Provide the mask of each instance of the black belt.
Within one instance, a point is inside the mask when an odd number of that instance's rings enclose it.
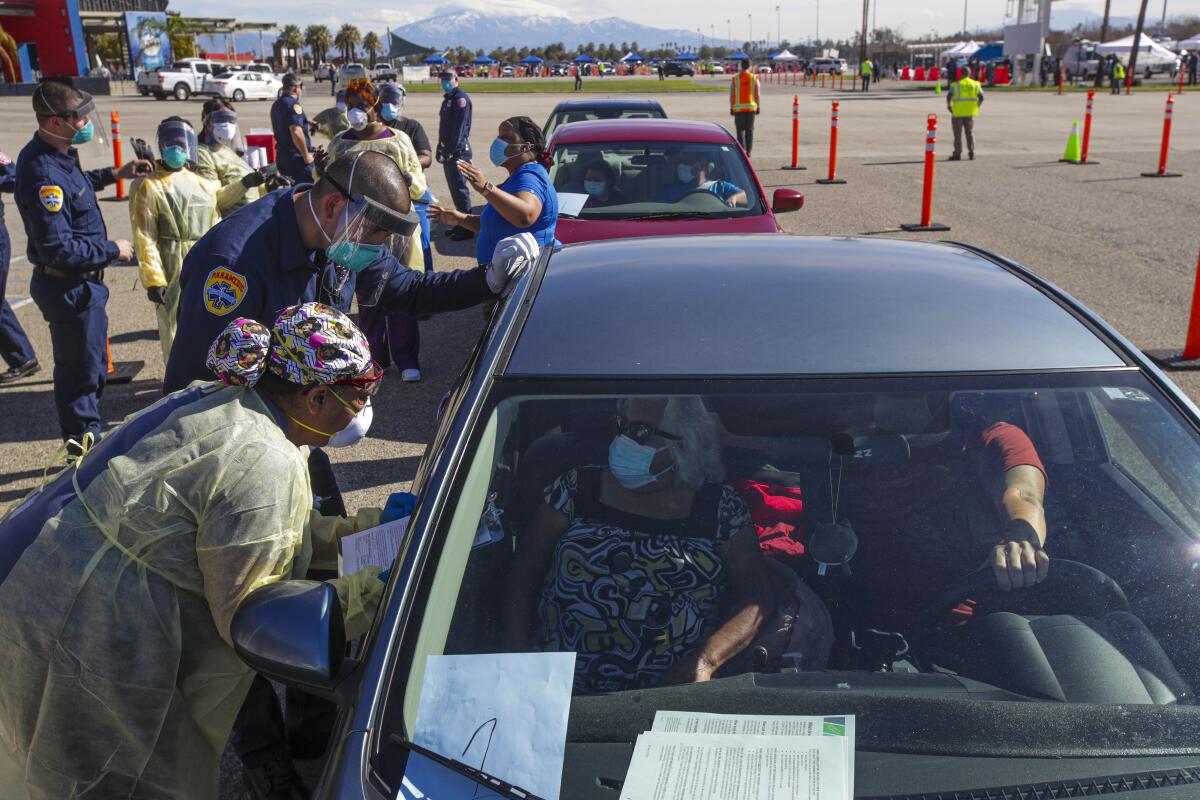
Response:
[[[103,281],[104,273],[104,269],[86,271],[72,270],[62,270],[50,267],[38,265],[34,265],[33,270],[34,274],[39,274],[55,278],[77,280],[88,280]]]

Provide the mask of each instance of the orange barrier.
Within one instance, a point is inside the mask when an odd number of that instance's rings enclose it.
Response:
[[[110,113],[112,139],[114,159],[114,168],[118,170],[122,167],[122,149],[119,120],[119,114],[115,109]],[[123,180],[118,179],[116,182],[116,199],[125,199],[126,195]]]
[[[1057,94],[1061,96],[1063,92],[1064,77],[1061,68],[1058,73]]]
[[[1166,171],[1175,99],[1173,94],[1169,93],[1166,102],[1159,162],[1157,172],[1143,172],[1142,177],[1181,177],[1180,173]]]
[[[838,184],[844,184],[848,181],[837,177],[836,173],[839,109],[840,104],[839,100],[833,100],[832,104],[828,178],[818,179],[816,183],[825,185]]]
[[[927,121],[927,132],[921,218],[920,224],[902,224],[901,229],[907,231],[946,231],[950,230],[949,226],[931,221],[931,214],[934,178],[934,173],[937,121],[937,114],[929,114]]]
[[[1081,159],[1079,163],[1082,165],[1088,165],[1098,163],[1098,162],[1088,160],[1088,156],[1095,94],[1094,90],[1088,90],[1087,101],[1084,129],[1081,150]]]
[[[792,123],[792,134],[791,157],[790,165],[785,165],[782,169],[789,170],[804,170],[807,168],[798,164],[799,124],[800,119],[799,114],[799,109],[798,94],[793,98]]]
[[[1183,349],[1145,350],[1146,355],[1161,366],[1169,369],[1188,370],[1200,370],[1200,259],[1198,259],[1189,318]]]

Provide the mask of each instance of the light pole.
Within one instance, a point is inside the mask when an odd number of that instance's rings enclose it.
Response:
[[[820,10],[820,0],[816,0],[816,12],[815,33],[814,37],[819,46],[820,39],[819,32]]]
[[[964,39],[968,39],[968,30],[967,26],[968,16],[968,0],[964,0],[963,34]]]
[[[775,8],[777,16],[777,38],[776,47],[780,49],[782,45],[781,32],[781,7],[777,4]]]
[[[730,45],[732,45],[733,40],[732,39],[732,34],[731,19],[727,18],[727,34]]]
[[[749,46],[753,47],[752,22],[752,14],[748,14],[748,37],[747,41]]]

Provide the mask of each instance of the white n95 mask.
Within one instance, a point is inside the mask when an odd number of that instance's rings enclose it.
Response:
[[[347,426],[331,437],[326,446],[335,448],[348,447],[358,444],[366,435],[371,425],[373,418],[373,408],[369,399],[366,405],[350,422]]]

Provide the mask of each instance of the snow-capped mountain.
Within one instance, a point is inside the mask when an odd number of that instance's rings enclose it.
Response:
[[[498,47],[538,47],[561,41],[568,50],[587,43],[637,43],[640,48],[653,49],[669,41],[687,47],[699,45],[701,37],[694,31],[658,28],[615,17],[586,21],[576,21],[566,16],[540,14],[528,15],[498,15],[463,9],[445,12],[393,29],[393,33],[410,41],[436,48],[456,46],[489,50]],[[704,43],[711,43],[707,30],[704,35]],[[722,39],[715,44],[728,45]]]

